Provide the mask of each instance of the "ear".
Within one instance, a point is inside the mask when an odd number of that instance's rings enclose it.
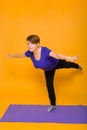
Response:
[[[40,43],[37,43],[38,48],[40,45]]]

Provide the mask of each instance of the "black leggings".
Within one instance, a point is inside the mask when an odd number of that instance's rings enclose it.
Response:
[[[57,65],[54,69],[49,71],[45,71],[45,76],[46,82],[48,93],[48,94],[50,101],[51,106],[52,105],[56,105],[56,98],[54,88],[53,82],[54,78],[55,71],[56,69],[69,68],[74,68],[78,69],[79,67],[79,65],[78,64],[73,62],[69,62],[65,60],[59,60],[58,64]]]

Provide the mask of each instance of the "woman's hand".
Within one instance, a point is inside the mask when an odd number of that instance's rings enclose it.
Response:
[[[76,60],[80,57],[78,56],[72,56],[74,57],[69,57],[68,60],[72,62],[74,62],[74,60]]]
[[[13,54],[8,54],[8,58],[13,58]]]
[[[52,51],[49,53],[50,56],[55,58],[58,59],[67,60],[71,62],[74,62],[74,60],[77,60],[79,56],[67,56],[62,54],[58,54]]]
[[[26,57],[25,54],[26,53],[20,53],[18,54],[8,54],[8,58],[22,58]]]

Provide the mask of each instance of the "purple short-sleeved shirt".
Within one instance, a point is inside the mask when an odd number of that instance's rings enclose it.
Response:
[[[58,59],[54,58],[50,56],[49,57],[49,53],[52,51],[46,47],[41,47],[41,56],[40,60],[36,60],[34,57],[33,52],[30,52],[29,50],[25,52],[25,56],[30,57],[35,67],[35,68],[39,68],[45,70],[43,71],[48,71],[54,69],[56,66],[58,62]]]

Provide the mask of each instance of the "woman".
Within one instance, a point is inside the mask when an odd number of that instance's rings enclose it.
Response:
[[[26,39],[28,47],[28,49],[25,53],[19,54],[8,54],[8,57],[11,58],[20,58],[27,57],[31,58],[31,59],[33,63],[35,68],[39,68],[43,70],[44,70],[45,77],[46,81],[47,88],[51,106],[46,110],[49,112],[56,108],[56,98],[54,88],[53,82],[54,78],[55,71],[56,69],[67,68],[73,68],[77,69],[82,70],[82,67],[80,66],[76,63],[74,63],[74,60],[78,59],[78,56],[73,56],[73,57],[60,54],[57,54],[51,50],[46,47],[44,47],[40,46],[40,38],[36,35],[31,35],[26,38]]]

